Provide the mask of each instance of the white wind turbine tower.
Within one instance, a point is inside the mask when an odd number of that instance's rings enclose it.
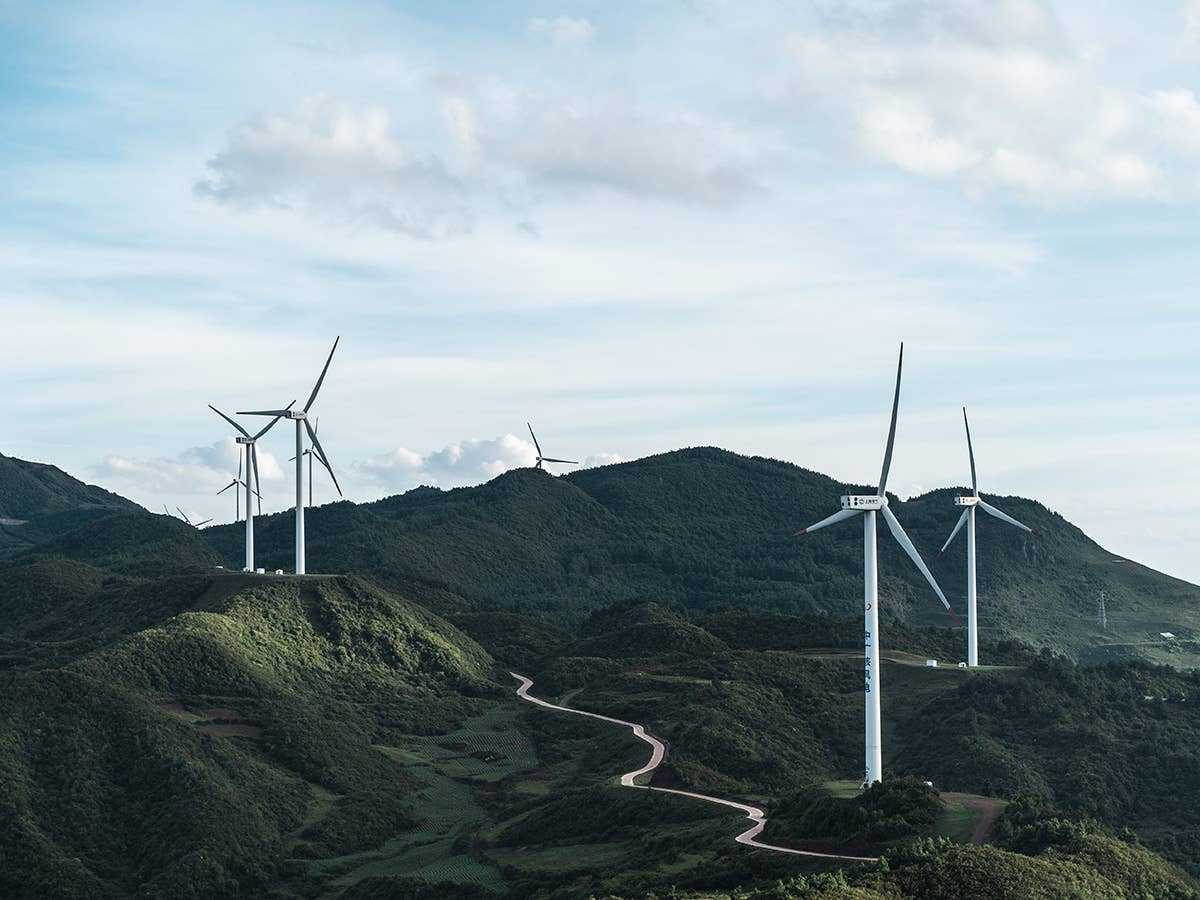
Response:
[[[302,575],[306,572],[305,560],[304,491],[303,460],[305,451],[303,434],[306,430],[316,452],[316,458],[328,471],[340,496],[342,492],[336,478],[315,432],[307,417],[326,376],[332,358],[340,340],[338,335],[320,375],[303,409],[298,411],[288,408],[280,410],[238,412],[242,415],[271,416],[290,418],[295,421],[296,455],[294,459],[296,463],[295,544],[295,574]]]
[[[958,621],[945,596],[889,506],[885,490],[893,453],[900,391],[903,349],[901,345],[890,424],[882,470],[876,495],[842,495],[840,511],[797,533],[803,535],[857,516],[863,516],[864,556],[865,755],[864,788],[882,780],[882,742],[880,692],[880,646],[879,637],[876,519],[878,513],[882,515],[894,537],[919,569],[950,614]]]
[[[580,464],[576,461],[544,457],[537,439],[534,433],[530,423],[526,422],[536,449],[536,459],[535,468],[543,469],[546,462],[576,465]]]
[[[967,497],[955,497],[955,505],[965,507],[956,525],[939,553],[939,557],[944,553],[960,530],[967,524],[967,567],[968,667],[978,667],[976,550],[976,512],[977,508],[1028,533],[1037,534],[1037,532],[982,500],[979,494],[973,450],[965,406],[963,414],[968,446],[973,494]]]
[[[252,435],[236,421],[210,404],[210,408],[235,428],[240,433],[234,440],[245,448],[246,490],[246,504],[245,571],[254,572],[254,514],[252,504],[253,497],[258,496],[259,510],[261,514],[261,495],[258,490],[260,483],[257,460],[256,443],[262,437],[277,423],[282,416],[277,416],[256,434]],[[295,400],[282,413],[289,411]]]

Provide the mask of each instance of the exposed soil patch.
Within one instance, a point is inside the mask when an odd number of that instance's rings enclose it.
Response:
[[[161,711],[171,714],[178,715],[186,715],[187,712],[183,704],[177,701],[165,702],[157,704],[157,708]]]
[[[260,726],[243,723],[207,723],[196,725],[199,731],[215,736],[231,737],[261,738],[262,730]]]
[[[230,719],[235,720],[243,718],[241,714],[230,708],[217,707],[208,709],[201,710],[195,713],[199,717],[205,719]]]
[[[971,844],[977,846],[990,842],[995,822],[1007,804],[1004,801],[955,793],[942,793],[941,797],[981,811],[982,815],[971,836]]]
[[[623,674],[648,673],[661,671],[670,667],[664,663],[648,662],[632,666],[624,671]]]

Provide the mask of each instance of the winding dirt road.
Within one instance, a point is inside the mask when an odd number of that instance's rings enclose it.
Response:
[[[591,718],[629,728],[636,737],[650,745],[652,753],[647,764],[636,770],[623,774],[620,779],[620,784],[626,787],[650,790],[695,799],[742,811],[753,824],[745,831],[734,838],[737,843],[752,847],[791,855],[858,862],[876,862],[878,857],[853,856],[792,849],[763,843],[755,839],[765,827],[766,819],[763,810],[746,804],[693,792],[636,784],[636,778],[651,772],[659,766],[665,757],[666,748],[662,742],[646,732],[642,725],[606,716],[552,703],[528,694],[533,682],[524,676],[512,671],[511,675],[521,683],[516,692],[518,697],[541,707]]]

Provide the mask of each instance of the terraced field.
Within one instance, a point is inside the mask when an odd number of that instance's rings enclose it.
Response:
[[[372,876],[400,876],[437,884],[453,883],[498,892],[504,891],[504,880],[499,869],[471,849],[475,834],[489,818],[476,793],[505,778],[535,768],[538,762],[532,743],[518,728],[516,710],[508,705],[494,707],[481,716],[465,721],[456,731],[438,736],[411,735],[395,746],[377,746],[379,751],[394,759],[420,786],[413,796],[414,810],[420,825],[401,836],[369,850],[312,863],[312,873],[333,876],[333,885],[345,887]]]

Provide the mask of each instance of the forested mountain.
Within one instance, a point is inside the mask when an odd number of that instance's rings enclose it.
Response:
[[[80,486],[43,501],[62,525],[0,563],[0,897],[638,897],[670,890],[693,897],[983,897],[996,884],[1023,896],[1200,897],[1200,696],[1188,663],[1195,587],[1113,559],[1057,514],[1013,497],[1002,505],[1044,534],[1038,539],[981,522],[980,583],[996,626],[984,631],[981,671],[924,667],[926,657],[954,662],[964,643],[905,559],[883,540],[885,785],[859,793],[862,750],[860,533],[853,526],[796,540],[791,532],[827,514],[846,487],[792,465],[701,448],[555,478],[539,471],[514,471],[475,489],[413,491],[372,504],[338,503],[311,511],[309,565],[332,574],[301,577],[241,574],[241,525],[198,530]],[[768,811],[767,840],[788,846],[883,856],[884,862],[852,865],[755,851],[732,842],[745,820],[710,804],[616,786],[615,776],[644,764],[647,749],[624,729],[517,701],[511,670],[533,678],[535,694],[643,724],[669,746],[653,783],[750,801]],[[929,558],[954,522],[949,490],[898,503],[898,514]],[[265,565],[288,569],[292,550],[290,514],[264,518],[257,534]],[[1176,642],[1112,646],[1162,622],[1181,636]],[[1087,620],[1096,586],[1109,592],[1109,635]],[[950,593],[961,588],[961,557],[935,568]],[[1090,663],[1097,656],[1158,656],[1176,668],[1130,660]],[[1007,810],[983,833],[979,809]]]
[[[307,519],[309,568],[315,571],[354,571],[398,588],[448,614],[459,608],[506,608],[533,612],[561,625],[576,625],[595,609],[630,600],[678,601],[694,611],[729,606],[799,613],[848,614],[861,596],[861,531],[847,524],[797,539],[794,532],[830,514],[842,493],[867,490],[782,462],[700,447],[555,477],[534,469],[513,470],[479,487],[442,491],[424,487],[371,504],[338,503],[312,510]],[[1005,496],[996,502],[1041,534],[1033,537],[985,516],[978,517],[981,632],[995,639],[1009,637],[1083,658],[1143,657],[1197,664],[1195,638],[1200,632],[1200,588],[1121,560],[1058,514],[1031,500]],[[892,497],[893,507],[962,617],[965,603],[965,543],[961,539],[940,559],[935,558],[960,513],[952,502],[956,489],[941,489],[904,502]],[[953,624],[916,570],[891,539],[880,539],[881,610],[884,620],[944,626]],[[293,533],[292,514],[283,512],[257,524],[257,549],[269,568],[291,568]],[[203,532],[229,565],[237,565],[242,549],[241,527],[229,524]],[[1107,593],[1108,629],[1095,624],[1098,591]],[[1166,644],[1158,634],[1172,631],[1180,639]]]
[[[49,538],[70,532],[89,520],[115,513],[144,512],[141,507],[131,501],[98,487],[81,482],[54,466],[22,460],[0,454],[0,556],[18,552]]]

